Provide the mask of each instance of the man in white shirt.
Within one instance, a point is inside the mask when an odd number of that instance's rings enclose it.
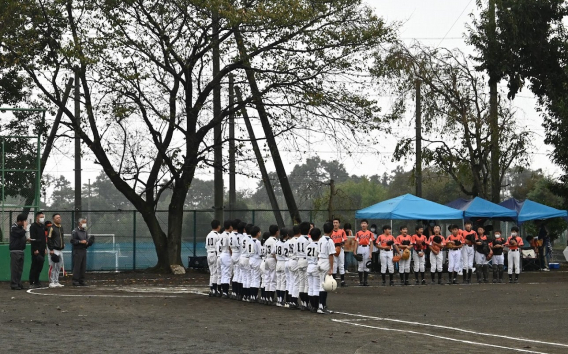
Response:
[[[335,246],[333,241],[330,237],[333,230],[333,226],[330,222],[323,225],[324,236],[318,241],[318,264],[320,279],[320,283],[319,306],[317,312],[321,314],[328,313],[333,313],[327,309],[327,293],[323,288],[323,284],[326,275],[331,275],[332,271],[335,251]]]
[[[218,282],[217,275],[218,277],[217,268],[217,257],[218,257],[216,248],[219,237],[219,233],[221,226],[219,220],[213,220],[211,223],[212,231],[207,235],[205,243],[205,247],[207,252],[207,260],[210,273],[210,278],[209,282],[210,290],[209,296],[212,297],[217,296],[217,286]]]

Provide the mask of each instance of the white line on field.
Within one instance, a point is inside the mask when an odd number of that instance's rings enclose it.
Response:
[[[513,337],[502,335],[468,330],[459,328],[418,322],[387,318],[378,317],[340,312],[335,311],[334,314],[339,314],[363,318],[371,319],[379,321],[386,321],[425,327],[430,327],[454,331],[483,336],[500,338],[513,340],[518,341],[523,341],[554,346],[564,347],[568,347],[568,344],[559,343],[542,341],[533,339],[529,339],[520,337]]]
[[[36,290],[48,289],[50,288],[41,288],[37,289],[28,289],[27,293],[34,295],[49,296],[74,297],[93,297],[116,298],[177,298],[182,297],[177,295],[122,295],[100,294],[84,294],[86,293],[78,294],[62,294],[58,292],[50,293],[40,292],[36,292]],[[207,296],[209,295],[199,291],[193,291],[191,290],[184,293],[188,294],[203,295]]]
[[[406,330],[387,328],[367,325],[356,323],[351,322],[347,320],[332,319],[332,321],[351,325],[356,326],[387,331],[400,332],[404,333],[415,334],[443,339],[451,341],[474,345],[491,347],[494,348],[505,349],[520,352],[538,354],[546,354],[548,353],[534,351],[523,349],[503,346],[490,344],[486,343],[482,343],[442,336],[421,332],[414,331],[410,330]]]

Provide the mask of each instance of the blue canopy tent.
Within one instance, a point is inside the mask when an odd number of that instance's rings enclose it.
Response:
[[[475,199],[470,200],[462,198],[459,198],[451,202],[446,204],[446,206],[464,211],[465,218],[496,218],[500,219],[509,218],[513,219],[517,217],[516,211],[510,209],[478,197],[473,198]]]
[[[520,224],[527,221],[533,220],[554,218],[557,217],[562,217],[568,220],[568,212],[565,210],[559,210],[527,199],[523,201],[521,201],[511,198],[498,204],[504,207],[515,211],[517,215],[513,219]]]
[[[463,219],[463,211],[452,208],[408,194],[381,202],[363,209],[357,211],[355,217],[359,219],[402,219],[409,220],[413,219],[420,220],[448,220]]]

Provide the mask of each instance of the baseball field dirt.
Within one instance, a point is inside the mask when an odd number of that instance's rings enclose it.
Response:
[[[378,274],[374,274],[370,287],[355,287],[355,277],[348,275],[349,287],[338,289],[328,296],[328,306],[337,313],[322,315],[270,306],[207,297],[207,274],[191,270],[185,275],[176,276],[147,273],[126,273],[88,274],[89,287],[72,287],[69,279],[64,280],[65,287],[53,289],[46,288],[12,291],[8,283],[0,283],[0,336],[2,352],[33,353],[362,353],[568,353],[568,339],[564,336],[568,325],[567,311],[568,271],[522,273],[519,284],[495,284],[400,286],[387,287],[379,286]]]

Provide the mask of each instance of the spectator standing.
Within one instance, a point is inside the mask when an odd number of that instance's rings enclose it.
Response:
[[[24,288],[21,282],[21,276],[23,271],[24,259],[24,252],[27,240],[26,235],[27,223],[25,214],[19,214],[17,217],[17,221],[12,225],[10,233],[10,242],[9,246],[10,254],[11,280],[11,290],[22,290]]]
[[[61,215],[57,213],[53,215],[53,222],[52,226],[48,228],[47,244],[50,255],[49,262],[51,268],[50,277],[50,281],[49,288],[63,287],[63,285],[59,283],[59,275],[63,262],[63,256],[62,251],[65,247],[63,235],[65,234],[61,224]]]
[[[87,248],[90,246],[87,231],[87,218],[78,218],[78,226],[72,231],[71,242],[73,249],[73,269],[72,286],[86,286],[85,282],[85,278],[87,254]]]
[[[46,250],[45,221],[45,217],[43,212],[40,211],[35,214],[35,222],[30,227],[30,233],[31,253],[32,259],[29,276],[30,288],[38,288],[42,286],[39,278],[44,266]]]

